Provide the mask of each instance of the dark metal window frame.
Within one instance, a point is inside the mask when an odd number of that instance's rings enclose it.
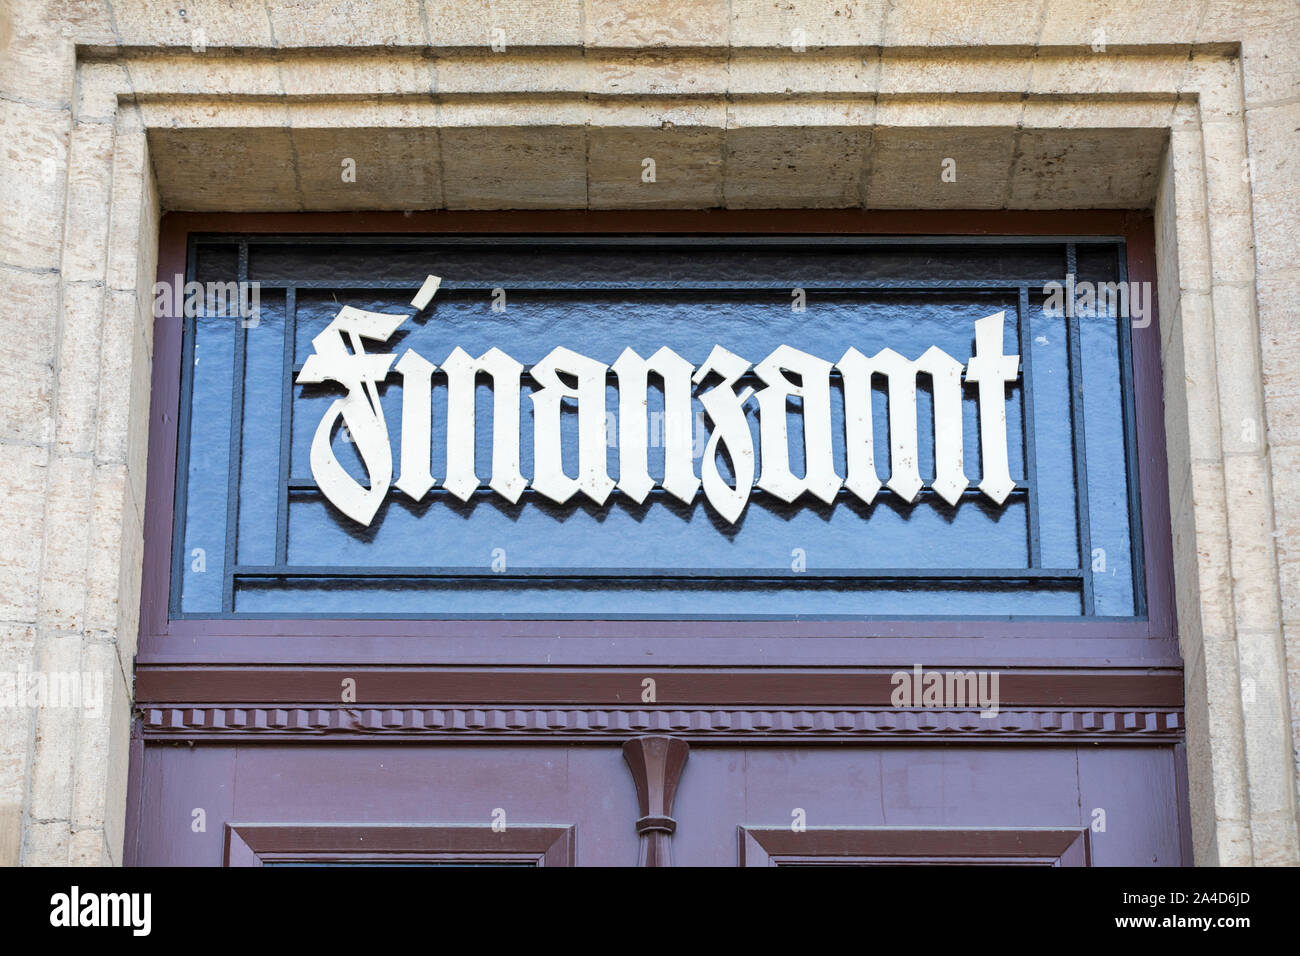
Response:
[[[1138,463],[1138,482],[1129,484],[1134,554],[1146,556],[1141,575],[1135,575],[1135,595],[1146,600],[1146,618],[1011,619],[691,620],[468,620],[462,619],[172,618],[172,582],[177,566],[175,502],[183,499],[176,485],[181,381],[185,343],[182,325],[166,315],[156,321],[141,625],[140,662],[151,665],[206,663],[531,664],[552,663],[557,640],[564,640],[577,660],[601,665],[643,664],[650,653],[665,664],[739,663],[748,656],[740,646],[701,649],[701,642],[733,638],[765,641],[762,661],[787,665],[851,666],[897,659],[910,640],[927,638],[928,659],[1024,659],[1078,666],[1100,658],[1136,666],[1177,665],[1160,377],[1159,322],[1133,332],[1131,353],[1121,350],[1121,368],[1134,398],[1124,418],[1130,460]],[[1150,214],[1106,211],[1059,213],[892,213],[771,211],[758,213],[497,213],[225,215],[171,214],[164,218],[159,255],[159,278],[185,273],[191,237],[204,234],[317,235],[348,233],[466,235],[570,234],[743,236],[740,241],[759,241],[761,234],[807,236],[810,241],[834,243],[881,236],[895,243],[921,237],[980,237],[980,241],[1124,242],[1120,278],[1154,283],[1154,243]],[[1078,323],[1070,334],[1071,391],[1077,426],[1079,377]],[[1081,568],[1088,557],[1086,494],[1079,494]],[[1076,472],[1082,479],[1086,466],[1081,430],[1075,446]],[[997,286],[1017,288],[1022,315],[1030,288],[1010,280]],[[281,464],[281,499],[291,478]],[[598,660],[582,655],[583,646],[600,650]],[[868,648],[855,638],[874,638]],[[1030,526],[1036,517],[1031,493]]]
[[[833,287],[808,287],[817,295],[914,294],[986,291],[1014,296],[1022,370],[1021,405],[1025,479],[1017,481],[1012,496],[1025,500],[1028,567],[943,568],[809,569],[798,573],[777,569],[659,568],[535,568],[495,571],[482,568],[350,565],[295,566],[288,562],[289,496],[317,490],[310,476],[290,474],[292,385],[299,369],[294,352],[297,294],[300,289],[409,290],[410,281],[379,280],[335,282],[286,278],[258,279],[261,289],[285,294],[285,312],[275,562],[267,566],[238,563],[238,491],[228,495],[221,613],[183,613],[181,609],[189,442],[179,441],[172,552],[170,610],[171,618],[235,617],[235,588],[240,581],[303,579],[345,581],[437,580],[510,582],[655,583],[668,579],[691,583],[739,581],[783,587],[816,588],[873,581],[961,582],[968,585],[1028,582],[1066,584],[1079,589],[1083,617],[1094,617],[1086,440],[1084,433],[1080,320],[1071,309],[1066,318],[1073,477],[1077,491],[1075,520],[1079,563],[1076,569],[1042,567],[1033,400],[1033,368],[1029,318],[1029,294],[1059,276],[1026,276],[995,280],[865,280]],[[1077,274],[1077,246],[1091,244],[1119,247],[1118,280],[1128,282],[1123,239],[1083,236],[1064,242],[1055,237],[915,237],[842,235],[807,237],[607,237],[510,236],[509,245],[547,249],[562,245],[602,249],[619,246],[641,249],[661,244],[708,249],[774,244],[862,248],[1003,243],[1063,247],[1065,273]],[[1137,620],[1147,616],[1138,486],[1130,337],[1119,336],[1119,365],[1125,441],[1126,484],[1130,522],[1131,576]],[[197,245],[204,242],[234,245],[238,250],[238,282],[248,282],[249,245],[338,244],[336,236],[190,234],[188,241],[186,282],[193,281]],[[242,470],[242,421],[247,328],[235,326],[228,488],[238,489]],[[781,295],[786,289],[771,282],[685,283],[672,279],[639,283],[626,289],[641,295],[692,293],[744,296]],[[179,434],[189,434],[195,319],[187,318],[182,349]],[[494,241],[483,237],[384,236],[369,240],[391,245],[472,246]],[[560,281],[511,287],[514,292],[551,294],[625,291]],[[452,279],[442,284],[443,295],[492,294],[491,286]],[[549,613],[510,615],[511,619],[572,619],[578,615]],[[291,612],[264,616],[289,619],[330,616]],[[423,619],[420,614],[375,614],[377,618]],[[715,620],[719,616],[694,614],[669,618]],[[739,384],[759,384],[751,371]],[[981,492],[970,487],[963,496],[975,499]],[[436,486],[428,494],[442,496],[448,489]],[[805,615],[808,620],[835,619],[827,615]],[[916,615],[917,619],[934,620],[942,616]],[[452,618],[491,616],[451,614]]]

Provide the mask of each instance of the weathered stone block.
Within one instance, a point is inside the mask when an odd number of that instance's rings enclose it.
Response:
[[[496,55],[508,54],[517,47],[560,46],[578,47],[583,43],[584,0],[556,0],[541,5],[525,0],[440,0],[427,5],[429,43],[435,48],[454,47],[486,47],[501,50]]]
[[[104,831],[98,828],[71,830],[68,851],[68,865],[76,867],[107,866],[115,865],[117,861],[110,856],[106,845]]]
[[[1267,439],[1275,454],[1279,445],[1290,445],[1300,442],[1300,342],[1295,333],[1300,324],[1300,303],[1297,299],[1296,287],[1300,280],[1300,271],[1262,275],[1257,279],[1256,296],[1260,336],[1263,386],[1267,423]],[[1281,525],[1285,528],[1300,527],[1298,523]]]
[[[292,0],[267,5],[266,10],[275,44],[279,46],[298,47],[418,46],[427,42],[425,28],[420,5],[397,2],[368,2],[364,0]]]
[[[294,129],[291,135],[304,207],[309,210],[351,209],[360,208],[383,210],[430,209],[442,207],[442,186],[439,175],[439,142],[436,128],[362,130]]]
[[[722,205],[723,130],[714,128],[621,129],[592,129],[589,134],[588,201],[591,208],[706,208]]]
[[[41,548],[32,544],[42,541],[45,524],[45,501],[49,453],[44,447],[0,443],[0,497],[5,501],[8,533],[0,544],[0,620],[18,622],[35,622],[38,613],[41,564]]]
[[[151,130],[149,134],[149,154],[159,179],[162,198],[167,208],[198,211],[222,209],[241,211],[291,211],[303,208],[303,199],[298,187],[295,168],[286,159],[292,155],[290,132],[286,127],[242,130],[238,136],[216,129]],[[232,196],[230,183],[237,181],[247,185]],[[140,188],[138,183],[133,191],[138,195]]]
[[[71,684],[80,680],[82,639],[79,634],[61,635],[43,632],[37,640],[36,659],[45,694],[34,714],[35,730],[31,770],[28,815],[35,820],[70,820],[72,801],[72,779],[77,750],[77,736],[81,714],[80,699]]]
[[[733,47],[806,48],[849,46],[879,46],[881,41],[885,0],[842,0],[829,4],[821,0],[732,0],[730,7],[730,42]]]
[[[1262,451],[1265,438],[1262,391],[1260,384],[1260,352],[1253,291],[1249,286],[1216,284],[1212,294],[1214,309],[1214,344],[1218,374],[1222,448],[1225,454],[1257,454]]]
[[[1047,0],[1039,43],[1043,45],[1101,47],[1097,54],[1104,55],[1110,46],[1189,44],[1193,38],[1201,12],[1198,3],[1173,4],[1159,0],[1094,0],[1087,4],[1072,3],[1068,0]]]
[[[583,208],[586,204],[586,145],[582,129],[537,127],[524,129],[444,129],[440,131],[447,207],[454,209],[537,208]]]
[[[125,464],[102,463],[95,466],[91,506],[91,527],[86,584],[86,627],[113,633],[117,628],[121,603],[122,563],[124,558],[123,539],[131,525],[127,511],[131,507]]]
[[[1192,467],[1192,502],[1196,523],[1196,537],[1195,541],[1198,575],[1199,605],[1205,644],[1232,644],[1235,627],[1224,481],[1221,464],[1215,463],[1194,463]]]
[[[52,821],[30,821],[26,824],[23,843],[22,864],[26,866],[68,866],[70,857],[71,831],[66,819]]]
[[[1012,130],[992,129],[902,129],[881,127],[874,133],[872,163],[867,186],[866,204],[868,208],[1001,208],[1005,203],[1014,146]],[[944,173],[950,168],[955,181],[945,181]]]
[[[1271,492],[1267,470],[1267,459],[1262,455],[1232,454],[1226,456],[1224,462],[1225,479],[1230,492],[1228,511],[1235,617],[1238,628],[1259,631],[1275,631],[1281,626],[1277,589],[1277,569],[1272,539],[1273,522]]]
[[[1223,443],[1222,435],[1223,421],[1220,414],[1219,372],[1215,350],[1215,317],[1211,296],[1201,293],[1184,293],[1179,300],[1178,320],[1181,340],[1180,356],[1183,373],[1181,379],[1168,378],[1170,382],[1182,386],[1182,395],[1172,394],[1168,401],[1185,405],[1188,424],[1188,447],[1193,462],[1213,462],[1221,458]],[[1238,428],[1247,426],[1237,421]]]
[[[1300,183],[1278,192],[1257,193],[1253,196],[1252,216],[1255,262],[1260,273],[1271,273],[1290,269],[1294,271],[1299,258],[1296,247],[1296,223],[1300,222]]]
[[[861,129],[805,129],[774,135],[771,131],[739,129],[727,133],[728,147],[723,186],[726,204],[729,208],[779,208],[784,207],[839,208],[858,206],[862,203],[865,168],[871,137],[870,131]]]
[[[1084,208],[1089,207],[1144,208],[1154,204],[1160,158],[1164,149],[1166,133],[1159,129],[1132,129],[1108,131],[1100,136],[1097,130],[1046,129],[1025,129],[1018,139],[1016,157],[1011,179],[1008,205],[1014,208]]]
[[[70,113],[69,109],[42,109],[0,97],[0,127],[6,132],[3,148],[5,175],[0,178],[0,221],[5,225],[0,231],[0,264],[35,271],[54,271],[60,267]]]
[[[1218,821],[1248,824],[1250,811],[1246,771],[1245,738],[1241,701],[1241,689],[1236,644],[1231,642],[1206,642],[1204,646],[1209,732],[1215,777],[1223,782],[1222,788],[1215,787],[1215,811]]]
[[[1300,93],[1300,60],[1294,54],[1300,46],[1300,18],[1289,1],[1242,4],[1236,0],[1206,0],[1203,16],[1196,38],[1198,43],[1241,43],[1243,58],[1244,97],[1248,105],[1286,100]]]
[[[53,434],[54,348],[59,311],[59,280],[55,273],[35,273],[0,266],[0,277],[7,303],[13,314],[26,317],[23,334],[0,336],[0,368],[7,386],[0,393],[0,435],[5,439],[36,443],[48,442]]]
[[[588,47],[639,47],[694,46],[723,47],[728,44],[728,3],[724,0],[674,0],[666,3],[648,4],[635,0],[586,0],[584,17],[585,43]]]
[[[150,0],[114,0],[112,7],[118,42],[123,46],[166,47],[186,47],[203,53],[217,48],[240,46],[271,46],[273,42],[269,15],[266,8],[259,4],[229,3],[222,0],[189,0],[182,6],[161,7]]]
[[[99,372],[104,291],[102,284],[80,283],[64,283],[57,364],[58,380],[55,414],[55,446],[60,453],[86,455],[93,453],[95,446],[95,422],[101,382]]]
[[[66,230],[62,267],[62,273],[66,281],[104,281],[107,235],[111,193],[112,154],[114,130],[109,123],[78,123],[72,130],[67,189]]]
[[[882,43],[892,46],[952,46],[1017,45],[1032,47],[1037,41],[1044,8],[1044,0],[988,0],[979,4],[962,3],[958,0],[913,0],[890,5],[886,11]]]
[[[1175,176],[1174,199],[1178,241],[1178,260],[1177,267],[1180,286],[1184,290],[1208,292],[1211,285],[1210,252],[1208,231],[1209,223],[1204,190],[1204,159],[1200,127],[1193,129],[1176,129],[1170,132],[1170,153]]]
[[[74,63],[74,44],[70,33],[58,17],[50,17],[45,3],[7,3],[0,12],[0,91],[7,97],[34,105],[62,109],[69,108],[73,91]],[[82,30],[88,25],[79,24]]]
[[[44,630],[73,631],[83,627],[86,595],[85,588],[90,520],[92,461],[88,458],[56,454],[50,463],[48,484],[44,500],[45,520],[44,552],[40,578],[40,622]]]

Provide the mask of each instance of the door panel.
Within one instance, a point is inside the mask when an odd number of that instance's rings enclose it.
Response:
[[[1174,747],[900,746],[711,746],[693,745],[678,785],[672,851],[676,866],[731,866],[758,859],[752,846],[746,861],[744,832],[777,837],[767,855],[791,863],[956,862],[993,862],[1080,866],[1084,850],[1092,865],[1189,865],[1180,846]],[[228,824],[268,860],[333,859],[361,845],[297,838],[279,844],[264,835],[271,824],[307,832],[384,828],[383,854],[423,854],[422,861],[471,852],[541,857],[541,837],[571,828],[573,865],[634,865],[638,850],[636,790],[619,747],[606,743],[583,745],[186,745],[150,744],[145,749],[139,864],[222,865],[231,855],[226,833]],[[524,841],[517,846],[491,827],[495,819]],[[828,853],[827,834],[839,831],[842,845]],[[204,831],[191,829],[197,808],[204,811]],[[1029,842],[1007,843],[1005,833],[1020,831]],[[1095,829],[1097,808],[1104,811],[1103,829]],[[409,847],[397,834],[410,833]]]

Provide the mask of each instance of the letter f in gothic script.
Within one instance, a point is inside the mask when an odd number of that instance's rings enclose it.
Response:
[[[311,470],[323,494],[345,514],[363,525],[369,525],[388,492],[392,476],[392,451],[377,386],[387,375],[396,355],[367,355],[361,340],[385,342],[408,316],[365,311],[345,305],[323,331],[312,340],[315,353],[307,358],[296,380],[300,384],[338,383],[346,389],[346,395],[335,400],[322,418],[313,437],[310,456]],[[369,477],[369,488],[363,487],[336,459],[332,446],[333,429],[340,418],[347,429]]]

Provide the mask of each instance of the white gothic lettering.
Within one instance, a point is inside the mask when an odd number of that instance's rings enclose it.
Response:
[[[974,353],[965,365],[933,345],[915,360],[885,347],[869,358],[850,346],[835,364],[783,344],[756,364],[718,344],[698,368],[665,346],[646,359],[628,347],[611,366],[558,346],[527,371],[532,380],[534,474],[525,479],[520,466],[520,400],[525,366],[495,347],[475,359],[455,346],[441,365],[448,391],[444,488],[463,501],[482,485],[474,463],[476,440],[474,392],[477,374],[488,374],[493,383],[492,470],[487,486],[514,504],[528,486],[549,500],[563,504],[579,494],[601,505],[615,489],[641,504],[654,486],[689,504],[702,486],[706,500],[728,524],[740,520],[754,487],[789,503],[807,493],[830,504],[842,488],[869,504],[883,487],[875,469],[872,403],[873,375],[888,379],[889,489],[910,504],[921,491],[916,392],[919,375],[930,378],[933,396],[936,494],[954,506],[968,486],[963,453],[962,389],[964,381],[978,387],[981,493],[1000,506],[1015,488],[1008,461],[1006,385],[1019,379],[1019,355],[1003,355],[1004,311],[975,321]],[[433,363],[409,348],[401,355],[367,353],[365,342],[384,343],[409,316],[366,311],[344,306],[313,342],[314,349],[296,378],[302,384],[336,383],[347,392],[330,405],[315,432],[309,457],[313,478],[328,500],[358,524],[370,525],[391,485],[417,502],[437,484],[431,465]],[[651,373],[664,383],[664,479],[659,483],[648,473],[646,397]],[[402,387],[399,476],[395,483],[388,428],[379,398],[379,385],[395,370]],[[832,451],[831,373],[842,374],[845,420],[846,474],[838,475]],[[618,479],[608,474],[606,454],[606,378],[611,368],[618,382]],[[721,380],[698,395],[711,429],[697,476],[692,455],[692,389],[712,376]],[[331,439],[336,425],[345,426],[366,470],[368,487],[350,475],[332,454]],[[566,397],[578,405],[576,478],[563,458],[560,409]],[[800,477],[791,466],[786,407],[791,397],[800,399],[804,470]],[[744,406],[752,397],[758,404],[760,474],[755,484],[756,455]],[[763,388],[735,388],[752,368]],[[729,483],[717,465],[720,451],[729,458],[733,478]],[[424,288],[437,288],[432,275]]]

